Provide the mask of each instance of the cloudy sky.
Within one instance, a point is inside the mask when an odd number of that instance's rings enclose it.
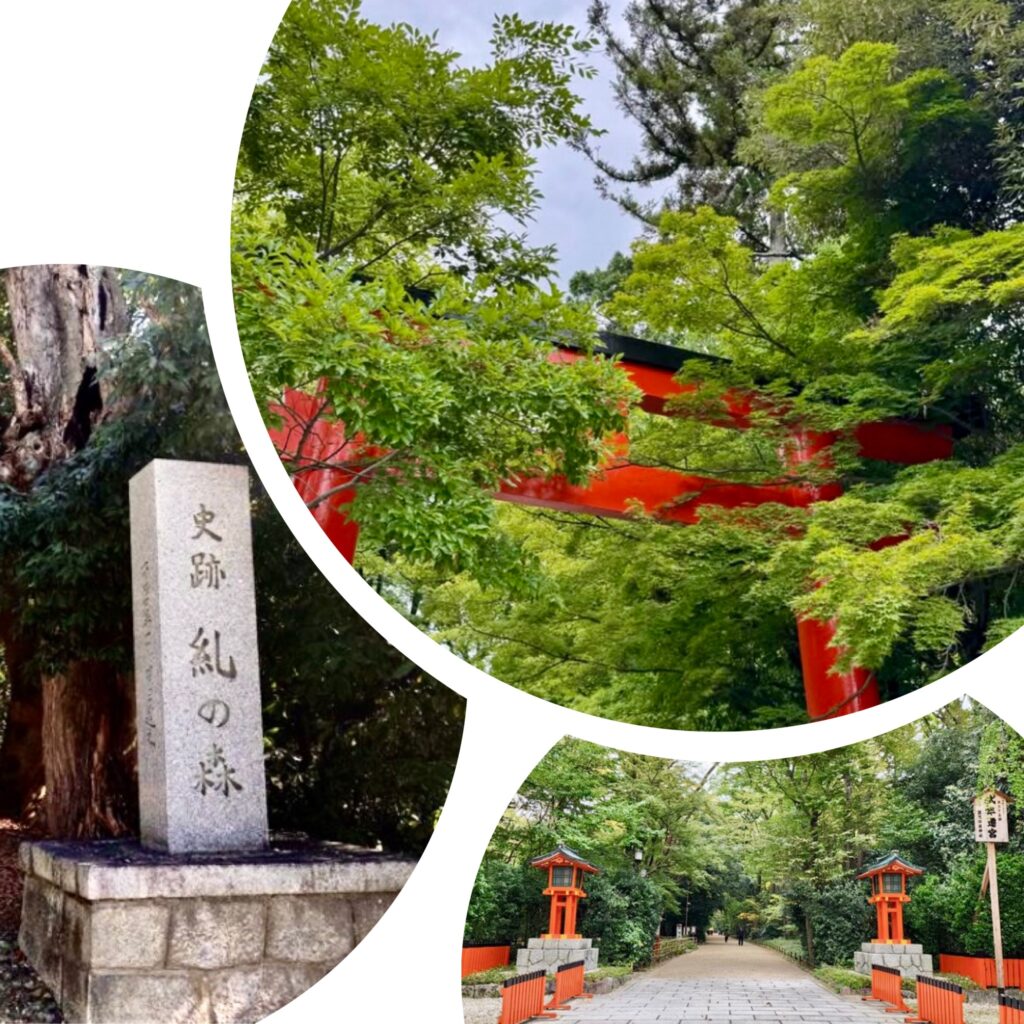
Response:
[[[560,282],[565,287],[574,271],[604,266],[616,250],[628,251],[629,243],[638,234],[638,224],[611,201],[602,199],[593,184],[595,169],[585,157],[565,147],[544,149],[539,155],[538,185],[544,196],[537,218],[528,231],[533,244],[557,244]],[[437,31],[439,45],[461,53],[466,64],[479,64],[488,61],[490,29],[494,14],[517,12],[525,21],[542,20],[563,22],[582,29],[586,26],[587,0],[484,0],[457,6],[443,0],[363,0],[362,13],[368,19],[384,24],[402,20],[426,31]],[[617,166],[625,166],[639,149],[639,131],[616,107],[612,91],[613,71],[610,61],[602,53],[592,55],[591,63],[599,72],[593,80],[577,80],[574,88],[585,100],[585,108],[596,126],[609,132],[599,141],[600,154]],[[612,0],[612,11],[621,14],[626,0]]]

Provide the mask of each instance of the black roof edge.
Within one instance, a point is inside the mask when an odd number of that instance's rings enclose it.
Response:
[[[599,344],[594,349],[600,353],[611,356],[620,355],[625,361],[677,372],[687,360],[694,359],[717,363],[728,362],[721,357],[692,351],[661,343],[608,331],[598,331]],[[555,339],[554,344],[561,348],[576,349],[580,346],[569,340],[561,340]]]

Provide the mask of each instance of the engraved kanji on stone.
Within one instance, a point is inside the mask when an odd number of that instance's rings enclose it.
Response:
[[[190,556],[193,568],[190,579],[191,585],[193,589],[205,586],[208,589],[219,589],[220,582],[226,578],[226,573],[222,567],[220,560],[214,554],[204,553],[197,553]]]
[[[204,702],[197,711],[198,716],[204,721],[216,728],[220,728],[227,724],[230,718],[230,707],[224,700],[212,699]]]
[[[209,793],[219,793],[227,798],[232,791],[241,791],[244,786],[234,778],[236,770],[229,765],[225,757],[223,748],[216,744],[212,744],[209,750],[200,760],[196,779],[193,788],[203,796]]]
[[[193,540],[198,540],[204,536],[208,536],[218,542],[222,541],[222,537],[209,528],[209,524],[215,519],[216,513],[207,509],[204,503],[201,503],[198,512],[193,515],[193,521],[198,531],[192,537]]]
[[[214,652],[212,657],[209,650],[210,640],[205,634],[204,628],[200,627],[190,646],[194,652],[190,660],[193,677],[204,675],[215,672],[224,678],[233,679],[238,675],[233,656],[228,656],[228,663],[226,668],[222,663],[221,654],[221,638],[219,630],[214,630]]]

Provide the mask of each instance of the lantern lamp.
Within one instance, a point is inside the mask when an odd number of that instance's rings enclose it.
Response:
[[[859,880],[868,880],[871,886],[868,902],[875,907],[877,919],[875,944],[906,944],[910,941],[905,936],[903,922],[903,906],[911,901],[906,890],[907,877],[924,875],[924,870],[900,858],[895,851],[857,875]]]
[[[549,930],[542,939],[581,939],[575,928],[579,901],[587,895],[583,888],[583,880],[586,873],[598,873],[599,869],[565,846],[559,845],[554,851],[530,861],[531,866],[548,871],[548,884],[543,893],[550,898]]]

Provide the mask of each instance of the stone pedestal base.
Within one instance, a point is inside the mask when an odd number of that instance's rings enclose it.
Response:
[[[516,965],[519,974],[543,968],[550,972],[555,970],[558,966],[583,960],[585,973],[597,969],[599,950],[592,947],[592,939],[553,939],[531,938],[528,942],[527,948],[518,950]]]
[[[914,977],[919,974],[933,974],[933,961],[931,955],[923,953],[923,946],[919,944],[897,944],[863,943],[860,951],[854,953],[854,966],[856,971],[869,976],[873,965],[899,969],[903,977]]]
[[[53,992],[66,1018],[83,1024],[150,1021],[185,1024],[257,1021],[299,995],[342,960],[384,913],[413,870],[410,861],[340,844],[280,842],[259,853],[170,855],[142,849],[137,841],[23,843],[19,852],[25,881],[19,942],[30,963]]]

